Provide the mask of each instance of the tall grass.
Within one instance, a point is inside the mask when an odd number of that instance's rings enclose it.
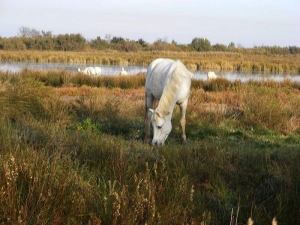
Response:
[[[179,108],[175,108],[172,131],[164,147],[152,147],[143,143],[144,131],[143,111],[144,107],[144,74],[126,78],[126,86],[121,82],[121,78],[107,78],[110,85],[90,80],[63,72],[36,72],[27,70],[14,74],[0,72],[0,155],[0,223],[7,224],[183,224],[246,224],[250,216],[254,224],[270,224],[274,216],[279,224],[299,224],[299,204],[300,168],[298,164],[300,157],[299,121],[300,117],[299,96],[299,83],[286,82],[254,82],[242,83],[217,80],[210,83],[197,81],[193,81],[187,116],[187,129],[188,145],[184,146],[180,144]]]
[[[92,50],[79,52],[67,51],[63,52],[55,51],[2,51],[0,53],[0,62],[30,62],[45,63],[49,62],[98,64],[113,65],[148,65],[155,59],[160,57],[176,59],[180,59],[190,70],[210,70],[225,71],[251,71],[269,73],[279,73],[300,74],[300,55],[275,55],[248,54],[228,52],[180,52],[158,51],[123,52],[113,50],[93,51]]]

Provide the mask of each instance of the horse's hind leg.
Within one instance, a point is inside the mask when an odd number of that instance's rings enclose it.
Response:
[[[185,144],[187,143],[186,138],[185,128],[186,124],[186,119],[185,114],[186,116],[186,112],[188,100],[187,98],[180,106],[180,122],[182,130],[182,136],[181,134],[182,139],[182,143]]]

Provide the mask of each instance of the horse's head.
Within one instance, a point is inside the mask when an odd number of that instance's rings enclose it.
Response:
[[[151,120],[153,128],[153,136],[152,145],[164,145],[164,143],[172,129],[171,119],[169,115],[167,114],[159,112],[157,109],[153,110],[154,109],[149,109],[152,113]]]

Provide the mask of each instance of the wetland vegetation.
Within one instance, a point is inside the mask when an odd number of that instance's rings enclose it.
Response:
[[[286,79],[281,82],[269,81],[229,81],[221,78],[208,82],[201,80],[192,80],[191,94],[187,111],[187,145],[180,145],[179,110],[176,106],[173,116],[173,129],[164,147],[155,147],[144,144],[144,96],[145,74],[141,73],[129,77],[111,76],[101,76],[96,78],[77,73],[55,70],[40,71],[25,69],[16,73],[0,71],[0,224],[211,224],[247,224],[249,217],[257,224],[270,224],[274,218],[281,224],[300,224],[300,166],[300,83]],[[22,27],[18,37],[0,38],[0,62],[57,62],[116,65],[147,65],[155,58],[164,57],[181,60],[190,70],[224,70],[300,74],[300,47],[258,46],[247,48],[232,43],[211,45],[206,38],[194,38],[190,44],[184,45],[160,39],[151,44],[141,39],[136,41],[108,35],[104,38],[87,40],[80,34],[53,35],[50,31],[43,31]]]
[[[250,216],[255,224],[271,224],[272,219],[276,217],[278,224],[298,224],[300,220],[299,208],[300,172],[299,162],[300,158],[300,83],[287,80],[280,82],[268,81],[258,82],[250,81],[245,83],[220,79],[209,82],[193,79],[190,99],[187,112],[187,145],[180,145],[179,107],[174,110],[173,129],[164,147],[154,147],[144,144],[144,89],[145,77],[143,73],[128,77],[100,77],[96,78],[64,71],[33,71],[28,69],[17,73],[0,72],[0,214],[0,224],[246,224]]]
[[[78,63],[114,65],[147,65],[156,58],[165,57],[175,59],[180,59],[190,70],[212,70],[249,71],[269,73],[279,73],[300,74],[300,48],[296,46],[288,46],[284,47],[276,46],[254,46],[250,48],[246,48],[241,45],[232,42],[227,45],[221,44],[211,44],[208,39],[195,37],[190,44],[178,44],[174,39],[170,42],[165,38],[158,38],[154,43],[148,43],[141,38],[138,40],[132,40],[121,37],[112,37],[109,33],[103,38],[99,37],[89,40],[85,39],[81,34],[65,34],[53,35],[51,31],[40,31],[26,27],[20,27],[18,36],[7,38],[0,38],[0,62],[47,62]]]

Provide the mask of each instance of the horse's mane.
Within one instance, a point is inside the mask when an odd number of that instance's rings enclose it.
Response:
[[[166,115],[172,112],[177,100],[183,81],[184,78],[185,80],[184,67],[183,65],[179,60],[174,62],[172,66],[170,66],[169,70],[169,74],[171,71],[171,73],[164,89],[161,97],[158,104],[157,111]]]

